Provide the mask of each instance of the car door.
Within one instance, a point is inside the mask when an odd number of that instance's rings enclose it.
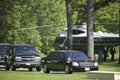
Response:
[[[57,57],[56,59],[57,55],[55,52],[54,52],[50,53],[50,54],[47,58],[47,64],[50,69],[56,69]]]
[[[58,60],[57,65],[59,69],[60,70],[64,70],[65,58],[64,53],[63,52],[59,52],[58,55]]]
[[[65,59],[64,58],[64,54],[61,52],[57,52],[55,53],[54,62],[54,69],[57,70],[63,70],[64,68]]]
[[[61,53],[56,51],[55,53],[54,51],[51,61],[51,68],[54,70],[61,70],[61,65],[63,65],[62,62],[63,61],[61,57],[60,56]]]
[[[54,57],[53,53],[51,53],[47,56],[46,61],[48,68],[52,68],[53,62],[53,57]]]
[[[59,58],[59,53],[58,52],[54,52],[54,56],[52,61],[53,65],[52,63],[52,68],[55,70],[59,70],[59,64],[58,66]]]

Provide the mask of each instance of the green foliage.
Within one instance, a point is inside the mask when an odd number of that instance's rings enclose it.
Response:
[[[80,0],[78,1],[78,0],[72,0],[73,16],[75,16],[75,17],[73,17],[73,21],[87,22],[87,0]],[[74,14],[76,14],[74,15]],[[75,15],[76,15],[76,16]]]
[[[95,28],[94,26],[95,31],[99,31],[100,30],[106,32],[119,33],[119,4],[120,6],[119,0],[95,0],[94,3],[94,22],[95,26],[94,24]],[[86,22],[87,22],[87,0],[78,0],[80,1],[76,0],[74,0],[72,1],[73,13],[73,21]]]
[[[53,46],[54,40],[56,36],[59,32],[60,29],[65,28],[63,27],[65,26],[61,27],[58,25],[65,24],[66,24],[65,4],[63,0],[57,0],[59,1],[53,0],[49,0],[51,1],[45,0],[11,0],[1,0],[0,3],[0,28],[1,26],[0,33],[0,42],[18,43],[22,43],[33,44],[35,47],[36,45],[37,50],[39,50],[42,48],[43,50],[47,50],[48,52],[52,50],[53,50]],[[43,26],[45,25],[50,25],[49,27]],[[38,27],[38,26],[42,26],[46,28],[44,28]],[[38,28],[36,28],[37,26]]]
[[[66,10],[65,1],[63,0],[20,0],[0,0],[0,42],[19,43],[23,43],[32,44],[38,49],[36,50],[40,50],[45,53],[49,53],[52,50],[54,50],[54,41],[57,35],[59,34],[60,30],[66,27]],[[96,0],[95,4],[95,8],[96,7],[94,19],[95,17],[95,23],[117,23],[118,21],[118,15],[119,3],[117,3],[118,0]],[[86,1],[88,0],[72,0],[73,14],[73,22],[77,21],[86,22],[87,16],[87,5]],[[100,25],[95,25],[95,29],[96,31],[101,30],[105,32],[111,32],[118,33],[118,27],[116,24],[106,25],[98,24]],[[107,1],[106,4],[102,4],[105,2],[103,1]],[[100,4],[97,3],[102,3]],[[98,4],[98,6],[96,5],[97,4]],[[117,28],[117,32],[116,30]]]
[[[59,1],[53,0],[50,1],[46,0],[40,0],[39,3],[40,3],[38,8],[37,13],[40,15],[37,15],[38,21],[38,26],[44,26],[41,28],[39,28],[40,35],[41,37],[41,42],[44,44],[41,46],[42,52],[44,52],[46,54],[50,52],[50,51],[54,49],[54,46],[53,46],[56,35],[58,35],[60,30],[61,29],[65,27],[63,26],[59,26],[62,24],[66,24],[66,17],[65,10],[66,12],[65,4],[63,0],[57,0]]]
[[[119,3],[113,3],[115,4],[110,3],[109,6],[102,8],[99,10],[95,12],[95,15],[94,20],[95,18],[95,23],[99,23],[95,25],[97,31],[100,30],[104,31],[105,32],[119,33]]]
[[[87,0],[72,0],[73,14],[74,16],[76,15],[76,18],[73,18],[74,21],[87,22],[87,12],[88,12],[88,7],[87,7]],[[103,8],[109,5],[110,3],[113,3],[114,4],[114,3],[119,3],[119,0],[94,0],[94,11],[100,10],[101,8]],[[113,9],[113,8],[112,8]],[[75,15],[74,14],[75,14]],[[77,14],[77,15],[76,14]]]

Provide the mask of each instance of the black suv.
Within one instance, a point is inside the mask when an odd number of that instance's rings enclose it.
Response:
[[[69,50],[56,50],[58,51],[54,51],[50,53],[47,57],[43,57],[41,60],[41,66],[43,67],[44,73],[48,73],[51,71],[49,70],[56,71],[65,71],[66,74],[72,74],[73,71],[87,71],[98,70],[98,63],[94,61],[93,61],[84,53],[79,51]]]
[[[11,68],[11,69],[15,71],[17,69],[15,68],[20,68],[20,67],[24,68],[28,68],[30,72],[31,70],[32,72],[33,68],[36,68],[36,71],[40,71],[41,70],[40,63],[40,57],[38,53],[36,51],[35,47],[31,45],[27,44],[16,44],[8,46],[7,50],[6,51],[5,61],[6,65],[5,69],[8,70]]]
[[[5,59],[4,61],[5,57],[6,49],[9,44],[10,43],[0,43],[0,65],[5,65]]]

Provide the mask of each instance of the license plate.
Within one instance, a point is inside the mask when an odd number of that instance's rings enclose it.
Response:
[[[89,71],[91,69],[89,68],[85,68],[85,71]]]
[[[31,65],[31,63],[26,63],[26,65]]]

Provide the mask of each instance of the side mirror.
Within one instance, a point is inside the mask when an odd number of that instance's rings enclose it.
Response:
[[[41,54],[41,51],[37,51],[38,54]]]

